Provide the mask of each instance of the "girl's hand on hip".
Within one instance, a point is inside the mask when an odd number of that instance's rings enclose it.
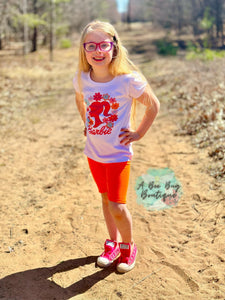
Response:
[[[131,143],[140,139],[141,138],[139,134],[136,132],[129,129],[123,128],[122,127],[120,135],[118,136],[121,138],[120,143],[126,145],[130,144]]]

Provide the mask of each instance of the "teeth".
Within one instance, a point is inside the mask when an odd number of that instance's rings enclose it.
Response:
[[[101,61],[105,59],[103,58],[92,58],[97,61]]]

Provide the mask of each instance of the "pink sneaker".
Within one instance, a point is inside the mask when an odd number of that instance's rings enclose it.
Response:
[[[98,257],[97,262],[98,266],[103,267],[107,267],[112,264],[115,259],[119,256],[120,252],[119,243],[115,241],[107,239],[105,242],[104,247],[105,251]]]
[[[137,248],[135,244],[134,243],[133,249],[131,254],[131,247],[132,249],[131,243],[119,243],[121,255],[118,260],[117,269],[118,272],[121,273],[125,273],[133,269],[135,265],[135,261],[137,253]]]

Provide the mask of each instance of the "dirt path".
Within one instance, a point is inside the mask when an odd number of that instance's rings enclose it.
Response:
[[[7,300],[15,299],[22,300],[105,299],[109,300],[124,299],[159,300],[176,299],[224,299],[225,292],[224,275],[225,258],[224,253],[225,224],[224,197],[215,180],[204,172],[204,168],[208,161],[206,153],[191,146],[189,138],[175,136],[177,116],[168,112],[163,104],[159,115],[150,132],[140,141],[134,145],[134,156],[129,190],[128,205],[133,217],[135,239],[139,252],[135,269],[130,273],[123,275],[116,274],[114,265],[105,271],[95,266],[96,257],[101,253],[107,233],[104,223],[98,192],[90,175],[83,151],[85,139],[82,134],[82,123],[75,108],[73,92],[70,77],[72,73],[71,59],[67,63],[68,70],[62,71],[62,65],[59,60],[55,66],[60,73],[65,72],[66,87],[50,73],[55,67],[48,63],[44,63],[45,77],[40,77],[31,84],[42,84],[41,91],[51,98],[40,98],[33,106],[29,103],[21,107],[22,95],[17,94],[18,107],[14,109],[22,115],[7,119],[1,127],[0,166],[1,189],[0,224],[0,298]],[[183,195],[176,207],[166,210],[151,212],[136,202],[136,194],[134,188],[137,177],[146,173],[149,168],[167,168],[172,169],[182,185]],[[23,81],[27,91],[29,91],[28,82]],[[139,108],[138,119],[144,112]]]
[[[214,181],[201,171],[205,161],[205,154],[192,148],[187,138],[173,136],[175,125],[171,117],[162,109],[158,118],[151,131],[139,142],[135,145],[128,205],[133,216],[135,238],[139,251],[136,268],[125,276],[116,274],[113,267],[108,270],[101,270],[95,266],[96,257],[101,252],[106,234],[98,193],[89,173],[85,157],[82,152],[84,144],[81,122],[75,109],[73,95],[59,99],[53,107],[36,112],[40,121],[31,127],[29,121],[24,121],[10,137],[5,136],[1,145],[1,276],[0,284],[1,290],[1,299],[110,299],[175,299],[223,299],[225,290],[224,281],[224,252],[222,246],[224,239],[224,221],[223,202],[217,191],[212,189]],[[150,167],[161,168],[168,167],[172,169],[182,184],[184,194],[177,207],[163,211],[151,212],[136,203],[134,187],[136,178],[145,173]]]

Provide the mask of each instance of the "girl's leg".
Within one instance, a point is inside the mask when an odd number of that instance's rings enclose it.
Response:
[[[97,264],[101,267],[107,267],[113,263],[117,258],[120,254],[120,250],[119,243],[120,235],[113,218],[109,210],[109,202],[108,198],[107,193],[101,193],[102,197],[102,200],[103,212],[110,239],[106,239],[104,246],[104,252],[99,256],[97,260]]]
[[[133,241],[132,230],[132,219],[128,209],[127,210],[126,204],[120,204],[115,202],[109,201],[109,209],[114,219],[115,223],[117,227],[120,232],[122,239],[122,243],[120,243],[120,256],[117,263],[117,271],[120,273],[125,273],[133,269],[135,265],[136,258],[137,252],[137,248]]]
[[[127,208],[126,204],[122,204],[110,201],[109,201],[108,205],[108,209],[111,214],[115,224],[122,238],[122,241],[125,243],[129,243],[133,244],[132,227],[132,218],[128,209]]]
[[[122,242],[127,243],[133,243],[132,228],[132,218],[128,209],[126,205],[126,199],[129,182],[130,170],[130,162],[113,163],[108,165],[107,172],[107,180],[109,204],[108,204],[110,212],[117,228],[119,230],[122,240]]]
[[[109,202],[108,198],[107,193],[103,193],[101,194],[102,198],[102,204],[103,212],[105,220],[109,235],[111,240],[114,240],[118,242],[120,241],[120,235],[118,229],[116,225],[113,217],[109,209]]]
[[[102,198],[102,205],[103,213],[108,231],[110,239],[118,242],[120,237],[119,232],[116,226],[113,218],[110,212],[109,211],[107,188],[106,175],[106,164],[100,163],[88,158],[88,161],[91,172],[94,179],[97,185]]]

